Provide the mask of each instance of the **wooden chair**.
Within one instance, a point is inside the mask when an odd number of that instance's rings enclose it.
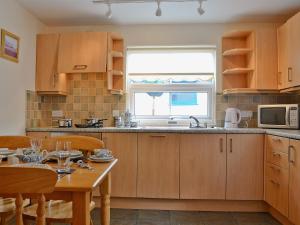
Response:
[[[15,149],[20,148],[24,148],[29,147],[31,146],[30,142],[31,138],[26,136],[0,136],[0,147],[3,148]]]
[[[55,185],[57,181],[57,175],[55,171],[49,169],[39,168],[10,167],[0,167],[0,195],[9,195],[16,198],[15,204],[16,218],[16,225],[23,225],[23,220],[22,216],[23,208],[23,194],[26,194],[26,197],[35,198],[37,197],[38,202],[36,224],[39,225],[45,225],[45,198],[44,194],[53,192]],[[5,222],[0,221],[3,225]]]
[[[30,142],[31,138],[26,136],[0,136],[0,148],[6,148],[13,149],[30,147],[31,146]],[[0,215],[1,221],[0,225],[4,225],[7,219],[11,216],[12,216],[15,210],[15,199],[13,198],[0,198]],[[25,200],[24,202],[24,206],[28,205],[29,204],[29,200]]]
[[[71,142],[72,148],[73,149],[81,150],[87,153],[91,153],[95,149],[104,148],[104,142],[94,137],[80,136],[59,136],[57,137],[52,137],[45,140],[43,145],[43,149],[51,150],[55,150],[55,143],[58,141]],[[45,214],[47,225],[54,223],[65,223],[72,224],[72,202],[59,201],[55,200],[50,200],[46,205],[46,216]],[[37,206],[36,204],[25,208],[23,215],[24,220],[32,220],[36,218],[36,212]],[[90,206],[90,212],[95,208],[95,202],[91,201]],[[92,219],[91,222],[92,225]]]

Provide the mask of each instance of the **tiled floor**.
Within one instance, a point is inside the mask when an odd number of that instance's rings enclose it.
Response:
[[[111,225],[280,225],[280,223],[273,219],[269,214],[265,213],[234,213],[212,212],[194,212],[172,211],[144,210],[135,210],[115,209],[111,209]],[[100,225],[99,214],[99,209],[95,209],[92,213],[93,220],[95,225]],[[12,220],[11,225],[14,224]]]

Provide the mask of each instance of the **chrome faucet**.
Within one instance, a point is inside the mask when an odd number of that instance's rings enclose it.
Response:
[[[194,116],[190,116],[189,119],[193,119],[196,123],[196,126],[193,126],[191,121],[190,123],[190,128],[197,127],[195,128],[200,128],[200,124],[199,120],[195,117]]]

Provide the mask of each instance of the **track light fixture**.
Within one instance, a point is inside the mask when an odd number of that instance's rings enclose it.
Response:
[[[202,5],[205,0],[199,0],[199,8],[198,6],[197,10],[200,16],[204,14],[205,12],[205,10],[204,10]]]
[[[111,5],[109,1],[107,3],[108,10],[105,15],[106,15],[107,18],[110,19],[112,18],[112,14]]]
[[[162,16],[162,11],[160,7],[160,5],[162,2],[171,3],[176,3],[193,2],[197,2],[199,3],[199,7],[197,9],[198,14],[201,16],[205,13],[205,10],[203,8],[203,2],[208,1],[206,0],[92,0],[93,3],[99,3],[106,4],[108,8],[108,10],[105,15],[106,15],[106,17],[110,19],[112,16],[112,12],[111,5],[114,4],[123,4],[140,3],[144,3],[155,2],[157,5],[157,9],[155,13],[156,16],[158,17]]]
[[[159,17],[162,15],[162,11],[160,7],[160,0],[157,0],[157,5],[158,7],[155,14],[158,18]]]

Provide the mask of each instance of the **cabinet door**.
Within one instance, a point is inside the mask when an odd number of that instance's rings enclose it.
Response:
[[[189,134],[185,135],[181,135],[180,142],[180,199],[225,199],[226,179],[226,135],[220,134],[210,134],[206,135],[202,134]]]
[[[227,136],[227,184],[226,199],[231,200],[263,200],[263,170],[264,149],[263,151],[264,143],[264,135],[258,134],[231,134]]]
[[[290,26],[290,31],[289,44],[290,64],[289,66],[291,71],[289,76],[292,83],[292,86],[299,86],[300,84],[300,65],[299,61],[300,55],[300,41],[299,43],[300,37],[300,13],[298,13],[288,21],[288,25]]]
[[[288,25],[287,23],[278,28],[277,36],[278,46],[278,87],[279,89],[283,89],[288,87],[291,86],[291,85],[288,79],[288,34],[289,28],[288,30]]]
[[[57,70],[58,54],[58,50],[59,34],[43,34],[41,35],[37,35],[36,58],[36,91],[38,92],[64,94],[66,94],[67,90],[66,79],[66,74],[58,74]]]
[[[290,173],[289,194],[289,217],[290,221],[294,224],[300,224],[300,200],[299,202],[300,196],[300,145],[300,141],[294,140],[290,140],[290,146],[291,144],[290,151]]]
[[[82,32],[80,33],[69,33],[61,34],[59,49],[59,56],[58,71],[62,73],[79,73],[102,72],[106,72],[107,56],[107,33],[103,32]]]
[[[112,151],[113,155],[118,159],[118,162],[112,171],[112,186],[111,195],[115,197],[136,197],[136,191],[137,169],[137,133],[102,133],[102,139],[105,143],[105,147]]]
[[[138,173],[137,196],[144,198],[168,198],[179,199],[179,134],[151,133],[142,133],[138,135]]]

